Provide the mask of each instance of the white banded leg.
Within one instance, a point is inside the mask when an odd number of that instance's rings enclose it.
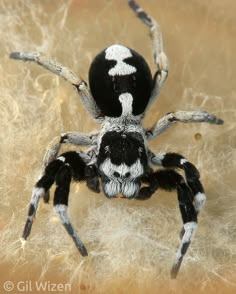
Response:
[[[197,216],[204,205],[206,201],[206,197],[203,186],[200,180],[200,176],[199,172],[194,165],[181,155],[174,153],[164,153],[156,154],[156,155],[151,152],[150,151],[148,155],[151,163],[157,165],[167,168],[179,168],[183,170],[184,170],[186,179],[188,185],[191,190],[193,199],[194,206]],[[180,232],[180,238],[182,239],[185,233],[185,227],[183,227]]]
[[[70,151],[60,155],[59,157],[51,162],[46,166],[44,175],[38,180],[33,191],[32,197],[30,202],[27,220],[24,229],[22,237],[25,241],[30,234],[32,226],[34,216],[35,216],[39,201],[40,198],[44,196],[46,192],[50,189],[54,182],[56,183],[56,187],[54,199],[54,205],[59,216],[61,220],[67,231],[75,242],[82,255],[86,255],[85,253],[86,251],[80,243],[77,237],[76,233],[74,233],[73,227],[70,223],[65,206],[62,210],[62,205],[68,206],[68,201],[70,185],[72,177],[76,181],[82,181],[86,180],[89,175],[86,175],[86,160],[89,158],[86,158],[86,154],[82,152]],[[57,205],[60,205],[58,209],[57,210]],[[76,243],[76,239],[78,242]]]
[[[95,135],[88,135],[76,132],[69,132],[63,134],[60,136],[54,138],[49,145],[46,150],[43,160],[41,171],[39,177],[39,179],[35,185],[32,192],[31,199],[29,204],[28,215],[24,230],[22,238],[26,240],[30,233],[33,221],[37,211],[38,205],[40,198],[43,198],[46,203],[49,201],[49,189],[53,183],[56,172],[61,166],[60,160],[53,162],[57,157],[62,144],[72,144],[84,146],[91,145],[95,145],[97,136]],[[47,173],[49,169],[49,174],[48,179],[42,186],[40,181]],[[81,155],[85,161],[89,161],[90,157],[85,154],[81,154]],[[47,167],[51,164],[49,168]]]
[[[145,183],[150,185],[143,187],[140,191],[142,192],[135,198],[137,199],[144,200],[150,198],[153,193],[158,189],[163,189],[169,191],[177,190],[178,202],[180,211],[184,226],[184,230],[181,238],[181,242],[178,250],[176,256],[174,263],[171,270],[171,277],[176,278],[180,268],[183,258],[186,253],[191,241],[193,234],[197,227],[197,213],[195,208],[193,204],[193,197],[192,192],[190,188],[182,176],[172,169],[163,169],[155,172],[151,172],[145,179]]]
[[[181,242],[179,247],[177,251],[175,260],[171,269],[171,278],[174,279],[176,278],[180,268],[181,264],[190,244],[195,232],[197,228],[197,213],[195,208],[192,202],[192,192],[188,185],[184,182],[182,177],[182,179],[177,184],[178,198],[179,206],[184,225],[182,231]]]
[[[55,212],[57,213],[63,225],[67,232],[74,242],[77,248],[80,252],[82,256],[87,256],[88,254],[86,249],[79,236],[73,226],[70,220],[68,213],[68,209],[67,205],[61,204],[56,204],[54,207]]]
[[[90,135],[85,134],[77,132],[66,132],[68,133],[64,133],[59,136],[55,137],[50,143],[47,148],[43,160],[42,167],[42,171],[40,175],[40,178],[44,173],[45,168],[52,160],[56,159],[57,156],[60,150],[62,144],[69,144],[81,146],[89,146],[96,145],[97,136],[96,134]]]
[[[38,180],[33,189],[31,199],[29,205],[28,214],[25,226],[23,232],[22,237],[25,241],[30,234],[32,226],[37,210],[40,198],[42,198],[43,197],[45,202],[48,202],[49,198],[49,194],[48,192],[53,183],[54,182],[57,171],[62,167],[63,163],[64,162],[60,160],[57,160],[53,161],[45,168],[44,175]]]
[[[68,133],[64,133],[59,136],[55,137],[50,143],[47,148],[43,160],[41,171],[39,178],[40,178],[44,175],[46,166],[51,162],[57,157],[60,150],[62,144],[69,144],[83,146],[95,145],[96,141],[97,135],[89,135],[77,132],[66,132]],[[49,199],[49,191],[46,191],[43,196],[45,202],[47,203]],[[31,197],[34,197],[33,193]]]
[[[163,49],[163,42],[162,35],[159,24],[139,6],[137,2],[133,0],[129,0],[128,2],[130,7],[135,13],[140,20],[150,28],[151,37],[152,41],[152,45],[154,57],[154,61],[157,67],[157,70],[154,77],[154,84],[149,105],[151,104],[153,100],[157,97],[168,75],[168,70],[169,66],[168,63],[168,59]]]
[[[148,155],[149,159],[150,162],[155,165],[161,166],[167,168],[179,168],[183,170],[184,170],[187,183],[191,190],[193,195],[193,200],[195,209],[197,214],[198,214],[204,205],[206,200],[206,196],[204,190],[204,189],[200,181],[200,176],[199,172],[195,166],[185,158],[181,155],[176,153],[167,153],[153,154],[153,153],[149,151]],[[184,233],[183,229],[180,235]]]
[[[184,233],[181,240],[181,243],[178,250],[176,254],[176,257],[173,265],[171,269],[171,278],[174,279],[175,279],[178,273],[185,254],[186,254],[187,251],[192,239],[197,228],[197,223],[193,221],[194,222],[188,222],[184,224]]]
[[[70,187],[70,185],[72,178],[77,181],[82,181],[86,179],[86,164],[84,161],[84,157],[82,152],[71,151],[64,153],[59,157],[53,161],[46,167],[45,174],[36,184],[36,186],[33,192],[34,197],[32,197],[29,209],[28,216],[24,229],[22,237],[25,241],[29,235],[31,231],[33,220],[38,204],[39,198],[45,194],[45,191],[48,191],[54,182],[55,180],[56,186],[54,198],[54,208],[67,232],[73,240],[77,248],[83,256],[88,255],[85,247],[81,241],[72,224],[68,215],[67,210]]]
[[[101,114],[100,110],[97,105],[88,87],[86,82],[81,79],[72,71],[66,67],[59,63],[54,59],[41,53],[37,52],[13,52],[10,54],[10,58],[18,60],[35,62],[53,73],[63,78],[67,81],[71,83],[78,91],[81,97],[82,101],[86,108],[92,116],[96,119],[100,118]]]
[[[72,224],[68,214],[68,201],[71,181],[72,177],[72,173],[76,172],[73,168],[78,169],[77,165],[82,163],[79,154],[75,152],[64,153],[63,157],[65,161],[63,166],[58,172],[56,176],[56,187],[54,197],[54,207],[55,211],[58,215],[63,225],[70,237],[71,237],[82,256],[87,256],[88,254],[86,249],[79,237],[77,233]],[[82,168],[76,177],[80,176],[80,180],[84,178],[84,172]],[[75,161],[78,161],[76,165]]]
[[[45,195],[45,190],[44,188],[34,187],[32,193],[31,199],[29,205],[27,220],[26,221],[23,232],[22,237],[23,240],[26,240],[30,233],[35,215],[38,207],[39,199]]]
[[[176,112],[172,112],[168,113],[154,124],[152,128],[146,130],[146,138],[147,140],[151,140],[155,138],[164,132],[173,125],[178,122],[185,123],[203,123],[203,122],[212,124],[221,125],[224,123],[222,119],[216,117],[216,116],[205,111],[178,111]]]

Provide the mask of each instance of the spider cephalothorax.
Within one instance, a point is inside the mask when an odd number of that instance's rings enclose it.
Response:
[[[139,132],[131,132],[127,133],[124,131],[112,131],[104,134],[100,146],[97,163],[99,171],[101,175],[102,184],[104,193],[109,197],[114,197],[121,193],[124,197],[133,198],[138,194],[141,183],[140,178],[145,172],[147,168],[147,157],[143,139]]]
[[[149,129],[145,129],[142,125],[142,120],[147,110],[159,93],[168,75],[168,60],[163,50],[162,37],[159,25],[133,0],[127,2],[137,15],[150,29],[154,54],[154,60],[157,69],[153,79],[149,68],[144,58],[135,51],[122,45],[113,45],[105,49],[94,58],[89,71],[89,86],[74,73],[51,58],[35,52],[13,52],[10,58],[28,61],[33,61],[69,81],[78,91],[87,110],[101,125],[100,131],[93,135],[74,132],[65,133],[55,138],[50,144],[44,157],[42,171],[39,179],[33,189],[26,223],[23,233],[24,241],[29,236],[40,198],[44,198],[45,203],[49,201],[49,190],[55,181],[56,186],[54,198],[54,207],[60,218],[62,223],[78,249],[84,257],[88,254],[76,231],[71,223],[67,210],[70,184],[71,180],[80,181],[86,181],[88,188],[95,192],[100,192],[100,185],[106,197],[113,198],[119,196],[129,199],[145,200],[151,197],[159,188],[170,191],[176,189],[181,214],[184,225],[181,231],[181,242],[171,272],[172,279],[177,276],[181,263],[197,227],[197,217],[206,199],[199,173],[195,166],[182,156],[175,153],[164,153],[154,154],[148,147],[147,143],[161,134],[177,122],[206,122],[214,124],[223,124],[222,120],[204,111],[184,111],[170,112],[160,119]],[[87,152],[77,151],[66,152],[58,156],[62,144],[71,144],[90,147]],[[185,178],[174,170],[181,169],[185,172]],[[163,169],[155,170],[155,165]]]

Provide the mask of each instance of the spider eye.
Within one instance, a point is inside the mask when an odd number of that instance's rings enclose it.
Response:
[[[126,178],[130,177],[131,173],[129,172],[128,171],[125,175]]]
[[[116,170],[113,174],[114,177],[119,178],[126,178],[130,177],[131,173],[130,172],[126,172],[123,176],[119,173],[118,173]]]
[[[115,178],[116,176],[116,178],[120,177],[120,174],[119,173],[115,171],[113,174]]]

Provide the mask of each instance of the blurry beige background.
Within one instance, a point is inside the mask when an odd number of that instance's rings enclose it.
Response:
[[[235,16],[236,4],[234,0],[182,0],[170,1],[152,0],[139,2],[161,25],[164,41],[164,47],[170,62],[169,77],[158,99],[153,105],[145,119],[144,126],[149,126],[167,112],[177,110],[208,110],[225,120],[224,126],[214,126],[205,124],[177,125],[151,143],[152,150],[156,152],[175,151],[184,155],[200,169],[207,196],[207,202],[199,218],[199,228],[185,258],[176,282],[170,280],[169,273],[179,242],[178,234],[182,224],[175,193],[164,193],[159,191],[149,201],[143,202],[116,200],[110,201],[101,195],[93,194],[82,185],[73,185],[70,194],[70,214],[89,253],[87,259],[80,256],[53,212],[52,200],[48,206],[41,203],[29,240],[22,250],[20,239],[25,220],[32,187],[39,173],[42,158],[46,147],[53,137],[65,131],[77,130],[83,132],[89,132],[99,127],[84,110],[79,97],[69,84],[36,65],[9,60],[8,54],[13,51],[40,51],[52,56],[86,79],[90,63],[95,55],[104,48],[114,43],[120,43],[133,48],[144,56],[154,72],[148,29],[140,22],[128,8],[126,1],[115,0],[33,1],[0,0],[0,23],[1,27],[0,60],[0,188],[1,195],[0,210],[0,292],[5,294],[4,281],[11,280],[15,286],[13,293],[20,293],[17,285],[21,280],[27,294],[27,282],[32,281],[35,292],[35,281],[49,281],[53,283],[69,283],[72,289],[64,293],[185,293],[190,289],[199,293],[236,293],[236,189],[235,172],[236,150],[235,118],[236,94],[235,80],[236,72],[236,23]],[[36,293],[52,293],[48,290]]]

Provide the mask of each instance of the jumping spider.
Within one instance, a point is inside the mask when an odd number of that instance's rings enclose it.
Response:
[[[172,279],[177,276],[181,263],[197,227],[197,216],[204,204],[206,198],[203,187],[199,179],[200,175],[196,167],[181,155],[174,153],[163,153],[155,154],[148,148],[147,143],[161,134],[177,122],[205,122],[213,124],[223,124],[222,120],[204,111],[184,111],[170,112],[156,122],[152,128],[146,130],[142,125],[142,121],[147,110],[158,95],[168,75],[168,60],[163,50],[162,36],[159,25],[133,0],[129,0],[128,4],[142,22],[148,26],[150,30],[155,64],[157,68],[153,78],[148,65],[142,56],[132,49],[116,44],[105,49],[94,58],[89,71],[89,86],[73,72],[51,58],[35,52],[12,52],[10,58],[35,62],[68,81],[76,88],[87,110],[101,125],[100,131],[92,135],[75,132],[65,133],[53,140],[47,149],[43,162],[43,166],[40,178],[34,186],[28,212],[28,216],[22,236],[25,241],[29,235],[40,198],[44,198],[45,203],[49,201],[49,190],[55,181],[56,187],[54,201],[55,210],[68,233],[72,238],[82,256],[88,256],[87,251],[71,223],[67,210],[70,184],[72,179],[76,181],[85,181],[89,189],[99,194],[101,184],[103,192],[108,198],[115,198],[121,194],[123,198],[130,199],[144,200],[150,198],[158,189],[171,190],[177,190],[179,206],[184,225],[181,234],[181,242],[171,272]],[[66,152],[58,156],[59,151],[62,144],[72,144],[86,146],[90,146],[89,152],[74,151]],[[182,169],[185,174],[185,178],[175,171],[175,169]],[[153,166],[161,166],[162,170],[153,170]]]

